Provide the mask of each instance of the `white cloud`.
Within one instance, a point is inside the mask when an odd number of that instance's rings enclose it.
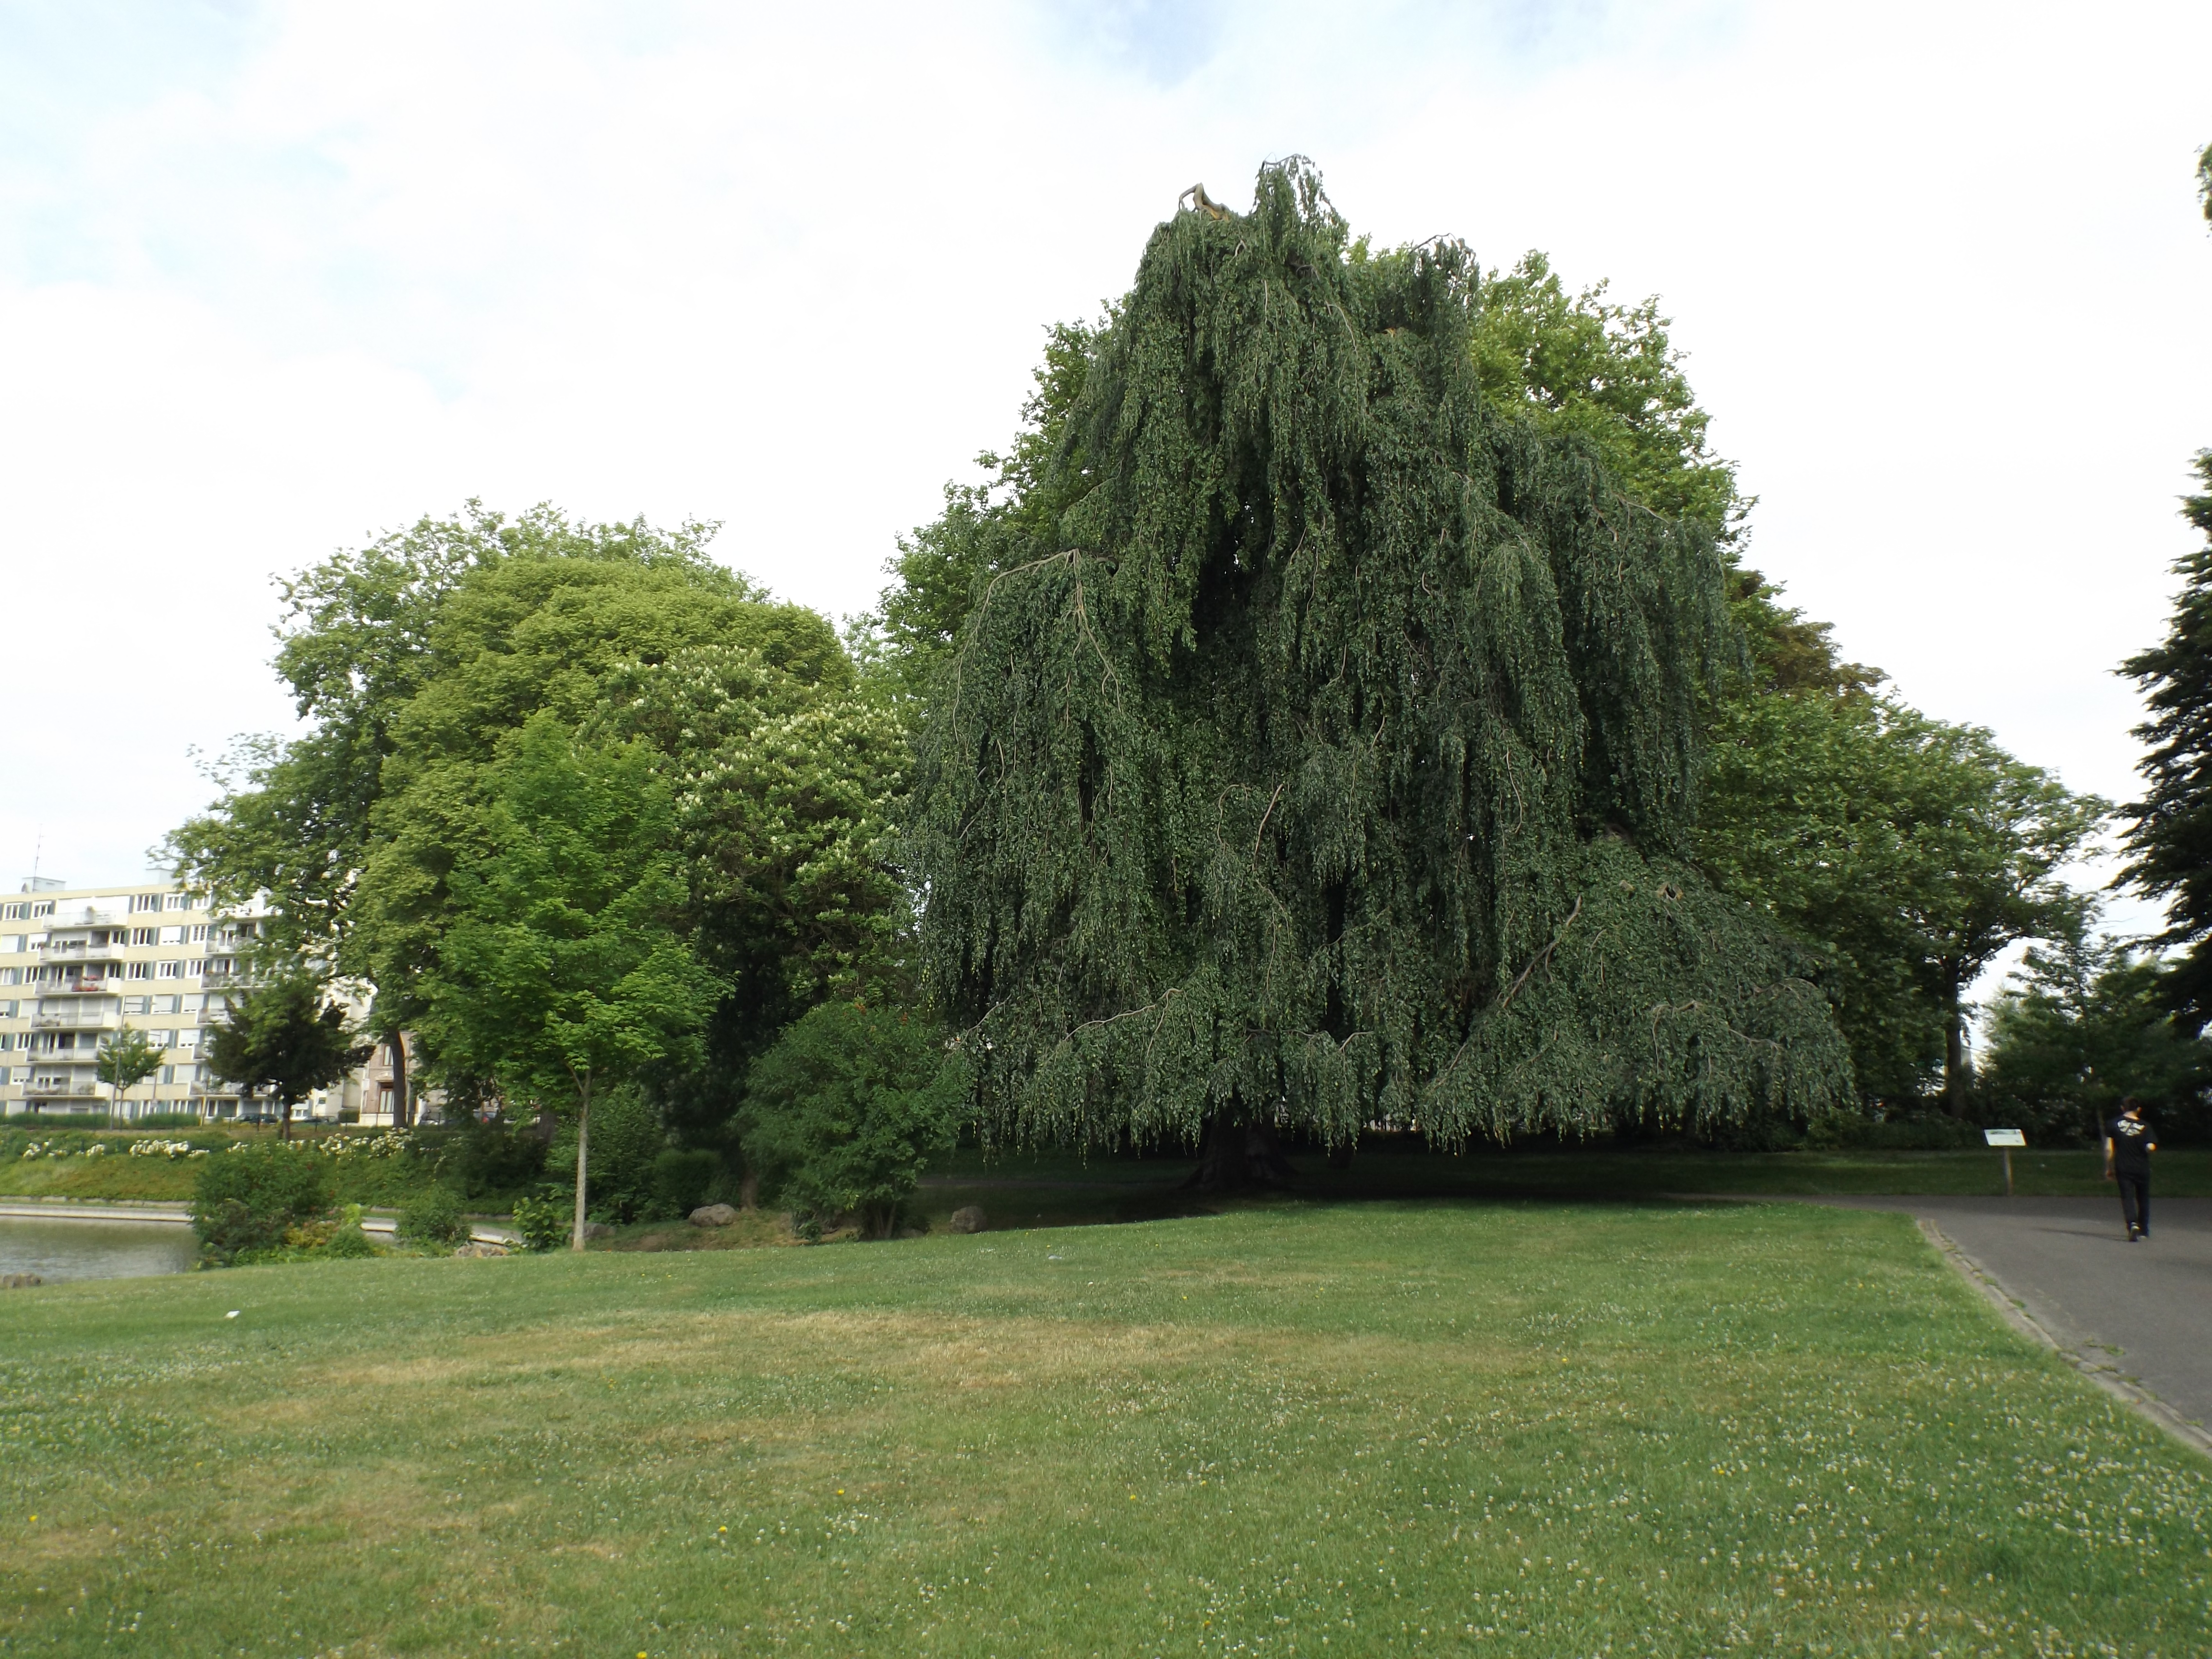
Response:
[[[0,741],[0,854],[25,866],[43,823],[49,872],[118,876],[202,794],[182,756],[288,715],[265,668],[272,574],[472,495],[514,509],[544,498],[588,515],[721,519],[724,555],[784,592],[839,613],[867,603],[896,532],[932,514],[940,483],[1008,434],[1045,325],[1122,289],[1149,229],[1194,179],[1235,201],[1263,156],[1309,153],[1354,224],[1389,241],[1455,232],[1495,264],[1542,246],[1569,278],[1662,295],[1723,448],[1759,496],[1755,558],[1931,713],[1978,721],[2081,787],[2129,790],[2133,696],[2109,670],[2160,628],[2187,455],[2212,439],[2205,294],[2212,247],[2190,199],[2190,157],[2212,134],[2196,78],[2212,35],[2202,7],[1379,6],[999,3],[957,9],[285,4],[212,9],[33,8],[40,27],[0,37],[0,91],[40,86],[34,116],[0,120],[0,480],[16,716]]]

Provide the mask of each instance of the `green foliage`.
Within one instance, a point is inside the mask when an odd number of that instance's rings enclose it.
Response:
[[[683,1216],[706,1202],[722,1174],[722,1162],[718,1154],[708,1149],[665,1147],[654,1158],[652,1169],[652,1211],[663,1218]]]
[[[635,629],[650,636],[682,623],[656,614],[650,595],[673,597],[662,611],[693,613],[702,639],[755,600],[753,591],[705,554],[714,527],[694,523],[667,532],[647,526],[574,524],[544,506],[511,521],[473,501],[455,519],[422,521],[360,550],[340,552],[284,584],[287,611],[276,665],[310,731],[291,742],[262,738],[242,748],[220,773],[226,792],[212,810],[175,831],[169,849],[196,884],[233,903],[265,890],[283,921],[302,939],[350,943],[353,890],[380,832],[374,821],[392,781],[385,769],[407,745],[401,727],[415,700],[455,674],[467,674],[482,699],[503,702],[504,720],[482,705],[471,712],[485,721],[475,733],[453,728],[455,695],[441,696],[443,737],[480,747],[541,702],[550,679],[588,708],[582,663],[564,659],[583,611],[571,586],[613,593]],[[357,972],[363,965],[349,952],[343,966]],[[538,609],[560,613],[540,624]]]
[[[376,1245],[369,1239],[362,1227],[357,1215],[334,1226],[323,1247],[323,1253],[332,1259],[367,1259],[380,1254]]]
[[[568,1241],[571,1224],[571,1207],[568,1198],[556,1188],[546,1187],[535,1194],[517,1199],[511,1218],[527,1249],[543,1253],[558,1249]]]
[[[2149,750],[2138,766],[2148,785],[2143,799],[2126,807],[2128,862],[2121,877],[2166,904],[2167,925],[2158,942],[2183,952],[2160,988],[2192,1035],[2212,1021],[2212,792],[2205,785],[2212,772],[2212,449],[2198,453],[2194,465],[2205,490],[2184,499],[2185,516],[2206,540],[2175,564],[2181,582],[2166,636],[2160,644],[2126,660],[2122,670],[2142,686],[2152,717],[2133,733]]]
[[[94,1067],[98,1080],[112,1087],[118,1100],[123,1093],[160,1070],[162,1051],[154,1047],[141,1029],[127,1026],[118,1034],[102,1040]]]
[[[931,678],[907,846],[928,902],[921,936],[927,969],[974,1060],[993,1133],[1090,1140],[1191,1137],[1209,1117],[1300,1122],[1334,1143],[1376,1119],[1419,1122],[1443,1142],[1539,1127],[1586,1133],[1626,1117],[1705,1122],[1760,1109],[1803,1114],[1849,1093],[1847,1059],[1820,996],[1772,932],[1668,856],[1685,842],[1703,756],[1700,709],[1730,648],[1717,527],[1667,519],[1623,495],[1587,439],[1550,434],[1484,392],[1474,368],[1475,268],[1456,243],[1357,259],[1312,174],[1296,164],[1263,170],[1250,216],[1183,215],[1155,233],[1126,304],[1098,340],[1047,480],[1066,509],[1036,526],[1010,512],[951,660]]]
[[[794,1023],[753,1068],[743,1118],[744,1153],[769,1194],[790,1205],[801,1230],[813,1237],[836,1218],[852,1214],[867,1236],[884,1239],[894,1234],[926,1167],[955,1143],[969,1079],[964,1058],[947,1052],[942,1030],[935,1024],[888,1006],[841,1001],[821,1005]]]
[[[1910,1101],[1945,1062],[1947,1037],[1965,1018],[1960,994],[1997,953],[2019,939],[2067,939],[2079,930],[2086,902],[2058,878],[2101,822],[2104,803],[2068,793],[2055,779],[2005,753],[1985,730],[1937,722],[1893,701],[1874,697],[1769,695],[1726,700],[1715,711],[1713,761],[1696,836],[1699,863],[1723,889],[1751,897],[1782,924],[1826,946],[1831,963],[1824,978],[1850,1043],[1860,1087],[1869,1098]]]
[[[2212,1126],[2204,1096],[2212,1081],[2212,1042],[2190,1034],[2171,1016],[2165,980],[2172,970],[2124,941],[2085,939],[2029,951],[2024,967],[2011,975],[1990,1011],[1988,1053],[1982,1075],[1984,1115],[2030,1131],[2038,1139],[2087,1145],[2124,1096],[2136,1096],[2156,1111],[2161,1135],[2200,1136]]]
[[[404,1243],[448,1247],[466,1241],[469,1227],[462,1213],[459,1194],[442,1182],[431,1182],[416,1192],[401,1208],[396,1228],[397,1237]]]
[[[1733,465],[1712,454],[1707,441],[1710,417],[1697,403],[1654,296],[1631,307],[1611,302],[1602,281],[1571,298],[1544,253],[1532,250],[1510,271],[1490,271],[1481,284],[1470,338],[1476,377],[1484,392],[1503,406],[1517,407],[1542,431],[1579,437],[1600,455],[1619,488],[1665,516],[1691,519],[1722,530],[1735,524],[1747,506],[1739,499]]]
[[[192,1224],[207,1259],[224,1265],[282,1249],[288,1231],[317,1218],[330,1205],[325,1161],[302,1148],[276,1142],[246,1143],[201,1161],[192,1202]]]
[[[233,757],[217,805],[171,837],[179,867],[226,896],[269,891],[295,937],[380,988],[373,1024],[382,1034],[420,1021],[420,986],[457,914],[450,869],[484,850],[485,772],[541,714],[605,745],[640,738],[674,799],[685,888],[684,930],[727,987],[699,1054],[685,1066],[658,1065],[652,1080],[677,1121],[707,1136],[732,1111],[743,1066],[793,1015],[825,994],[863,989],[903,927],[904,890],[884,860],[883,808],[906,757],[902,732],[878,690],[861,688],[830,624],[803,607],[774,604],[706,554],[713,526],[576,524],[543,507],[512,522],[471,503],[467,512],[332,557],[295,580],[278,665],[310,729],[297,739],[249,746]],[[451,1091],[477,1086],[457,1056],[429,1052],[427,1069]]]
[[[689,886],[686,911],[696,951],[731,987],[707,1036],[714,1061],[708,1086],[733,1079],[789,1020],[825,996],[870,994],[892,969],[908,922],[907,895],[889,856],[888,802],[902,790],[909,748],[903,720],[878,688],[832,674],[810,680],[776,667],[749,647],[714,645],[684,649],[662,663],[628,666],[610,678],[605,709],[586,731],[596,741],[640,743],[670,788]],[[736,1103],[663,1074],[656,1083],[679,1117],[696,1125],[725,1120]]]
[[[440,1160],[440,1169],[447,1174],[465,1196],[474,1197],[507,1192],[535,1184],[542,1176],[547,1161],[547,1145],[531,1123],[513,1123],[502,1113],[487,1121],[471,1120],[448,1145]]]
[[[550,714],[538,714],[513,737],[483,778],[481,807],[447,876],[452,919],[416,988],[420,1029],[431,1051],[471,1074],[497,1078],[510,1097],[573,1109],[586,1139],[592,1093],[661,1064],[680,1067],[697,1059],[700,1033],[722,989],[679,933],[685,890],[668,795],[641,744],[602,749],[580,744]]]
[[[670,1142],[659,1105],[641,1089],[627,1085],[613,1090],[594,1103],[590,1122],[588,1183],[590,1218],[602,1222],[627,1223],[655,1214],[654,1166]],[[575,1124],[572,1117],[556,1139],[549,1155],[549,1166],[573,1173],[575,1162]]]
[[[286,971],[230,998],[226,1020],[215,1026],[203,1060],[212,1073],[245,1088],[274,1093],[288,1125],[292,1106],[317,1090],[332,1085],[365,1057],[369,1049],[349,1024],[344,1009],[334,1002],[325,1003],[323,982],[305,971]]]

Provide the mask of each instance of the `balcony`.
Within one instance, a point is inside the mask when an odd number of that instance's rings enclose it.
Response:
[[[34,1030],[114,1030],[121,1028],[122,1020],[118,1014],[85,1007],[81,1005],[74,1009],[51,1012],[42,1012],[33,1018]]]
[[[119,959],[129,946],[118,943],[96,946],[85,940],[50,940],[40,951],[49,961],[64,958],[74,960],[94,960]]]
[[[26,1086],[27,1098],[92,1097],[100,1092],[100,1085],[91,1082],[77,1082],[66,1077],[48,1076],[37,1078]]]
[[[119,995],[125,981],[118,976],[112,979],[81,979],[40,981],[35,988],[40,997],[66,995]]]

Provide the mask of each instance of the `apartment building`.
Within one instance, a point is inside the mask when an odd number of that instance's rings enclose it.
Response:
[[[52,879],[32,879],[16,897],[0,900],[0,1114],[112,1111],[131,1120],[157,1112],[190,1111],[204,1117],[234,1117],[270,1109],[209,1074],[201,1056],[243,979],[244,958],[262,925],[258,916],[213,914],[202,897],[163,881],[73,889]],[[134,1026],[162,1054],[160,1070],[116,1100],[114,1090],[97,1080],[94,1069],[101,1043]],[[363,1082],[358,1074],[295,1108],[295,1116],[335,1119],[361,1106]]]

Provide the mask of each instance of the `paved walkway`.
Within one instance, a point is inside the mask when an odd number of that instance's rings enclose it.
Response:
[[[2212,1425],[2212,1199],[2160,1197],[2153,1186],[2151,1238],[2137,1244],[2125,1243],[2117,1195],[2107,1198],[1829,1197],[1801,1200],[1849,1207],[1900,1211],[1931,1223],[2020,1304],[2061,1346],[2094,1366],[2108,1367],[2199,1428]]]

